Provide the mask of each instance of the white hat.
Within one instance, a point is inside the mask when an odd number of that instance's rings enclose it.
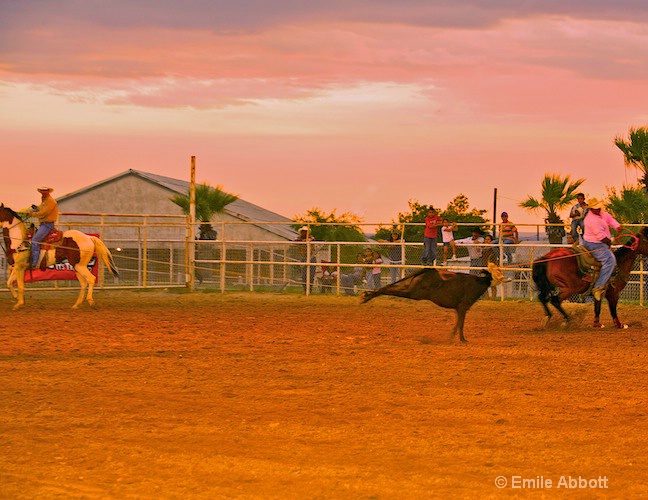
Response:
[[[300,233],[302,231],[307,231],[309,230],[308,226],[303,226],[299,229]]]
[[[50,192],[50,193],[54,191],[54,189],[50,187],[44,186],[42,186],[37,188],[37,191],[42,192]]]
[[[591,209],[599,209],[603,208],[603,203],[602,201],[597,199],[598,198],[591,198],[588,203],[588,207]]]

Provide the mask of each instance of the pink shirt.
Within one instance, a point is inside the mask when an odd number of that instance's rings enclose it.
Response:
[[[610,225],[616,230],[621,226],[619,222],[614,219],[611,215],[603,211],[600,212],[600,216],[595,215],[592,211],[589,211],[584,219],[584,233],[583,237],[585,241],[592,242],[600,242],[605,238],[611,238]]]

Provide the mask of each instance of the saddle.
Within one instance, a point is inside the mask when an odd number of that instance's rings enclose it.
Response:
[[[53,245],[60,242],[63,237],[63,231],[58,230],[57,228],[53,228],[45,237],[42,241],[40,245]],[[32,224],[29,228],[26,235],[26,238],[30,243],[36,230],[35,226]]]
[[[574,243],[570,250],[576,255],[579,275],[583,281],[587,282],[594,283],[599,276],[602,265],[590,252],[590,251],[580,244]]]

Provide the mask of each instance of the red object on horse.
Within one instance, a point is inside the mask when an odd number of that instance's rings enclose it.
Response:
[[[44,251],[52,247],[56,247],[56,263],[51,266],[45,266],[41,265],[41,268],[28,271],[25,275],[25,283],[45,281],[78,280],[73,266],[78,262],[78,256],[76,262],[74,256],[78,254],[78,248],[70,238],[63,240],[61,231],[54,229],[42,243],[49,241],[49,247],[41,247]],[[97,277],[99,268],[96,255],[94,255],[88,264],[88,268],[93,275]],[[99,236],[96,234],[88,234],[88,236]],[[59,245],[53,245],[55,241]]]

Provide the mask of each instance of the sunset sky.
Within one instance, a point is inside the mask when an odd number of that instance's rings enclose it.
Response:
[[[57,197],[132,168],[188,180],[191,154],[197,156],[197,178],[290,218],[313,207],[357,214],[370,223],[389,222],[407,208],[408,198],[443,208],[460,192],[492,216],[493,188],[499,188],[498,212],[505,208],[515,222],[541,222],[542,214],[530,215],[516,205],[529,194],[537,196],[545,172],[587,179],[582,189],[590,196],[605,196],[605,187],[635,183],[638,174],[625,168],[613,137],[627,134],[629,128],[648,125],[648,3],[644,0],[551,0],[524,2],[517,0],[236,0],[112,0],[0,0],[0,162],[2,169],[0,201],[17,209],[38,201],[37,185],[51,184]]]

